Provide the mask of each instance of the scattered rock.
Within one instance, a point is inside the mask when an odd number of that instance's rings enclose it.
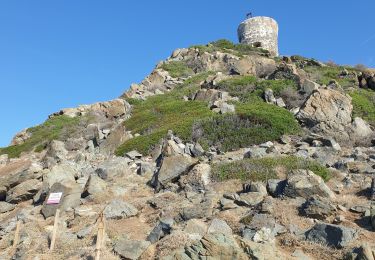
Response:
[[[209,227],[207,232],[210,233],[218,233],[229,234],[227,235],[232,234],[232,230],[224,220],[219,219],[215,218],[211,223]]]
[[[318,223],[312,228],[306,232],[306,239],[311,242],[320,243],[338,248],[342,248],[346,246],[350,243],[357,238],[357,231],[353,229],[337,225],[328,224],[322,223]]]
[[[289,173],[286,186],[284,190],[284,195],[295,198],[299,196],[307,199],[313,195],[318,195],[322,197],[331,198],[335,198],[334,194],[327,185],[326,185],[321,177],[308,170],[296,170]]]
[[[9,211],[13,211],[11,210],[15,209],[15,205],[13,204],[8,203],[3,201],[0,201],[0,213],[4,213]]]
[[[336,209],[332,204],[331,201],[325,198],[322,198],[316,195],[314,196],[309,198],[303,206],[301,212],[307,217],[316,219],[323,220],[332,215],[333,215]]]
[[[152,182],[154,187],[158,188],[161,184],[163,186],[172,181],[176,179],[181,175],[188,172],[197,162],[197,160],[187,156],[179,155],[174,155],[176,156],[165,157],[162,162],[161,168],[160,169],[154,176]]]
[[[124,201],[118,199],[114,199],[116,200],[113,200],[108,204],[104,210],[104,214],[107,219],[119,219],[126,218],[137,215],[138,214],[138,210],[132,205]]]
[[[143,253],[151,244],[149,241],[147,241],[131,240],[124,238],[117,241],[114,246],[113,249],[116,253],[125,259],[135,260],[139,259],[139,258]]]
[[[15,187],[8,191],[6,199],[7,202],[12,203],[20,203],[18,202],[29,200],[33,198],[33,197],[39,190],[42,186],[42,184],[39,180],[33,179],[32,179],[24,182],[23,182]]]
[[[154,228],[148,236],[146,240],[152,243],[155,243],[165,236],[171,233],[172,227],[174,223],[173,219],[168,218],[160,221],[159,222]]]

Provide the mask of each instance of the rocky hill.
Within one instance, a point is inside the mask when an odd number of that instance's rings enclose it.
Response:
[[[98,254],[103,259],[374,259],[375,253],[375,156],[375,71],[361,66],[353,67],[328,64],[299,56],[273,58],[266,50],[220,40],[207,45],[175,50],[168,59],[160,63],[141,83],[132,85],[128,91],[115,100],[61,110],[53,114],[41,125],[27,129],[17,134],[9,147],[0,148],[0,259],[92,259]],[[46,203],[51,193],[63,193],[59,204]],[[57,236],[54,249],[50,250],[54,224]]]

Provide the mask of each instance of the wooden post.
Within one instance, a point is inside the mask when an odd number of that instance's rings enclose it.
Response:
[[[96,253],[95,260],[100,260],[100,256],[102,248],[104,238],[105,230],[104,215],[102,211],[98,219],[98,227],[96,243]]]
[[[12,249],[11,254],[12,255],[16,252],[18,243],[19,243],[19,236],[21,224],[21,220],[18,220],[17,223],[14,237]]]
[[[53,231],[51,241],[50,248],[50,252],[52,252],[54,248],[56,241],[57,232],[58,228],[59,217],[60,211],[61,210],[57,209],[55,215]]]

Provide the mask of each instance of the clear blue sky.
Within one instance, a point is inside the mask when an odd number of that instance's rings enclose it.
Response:
[[[49,114],[63,108],[112,99],[122,94],[132,82],[139,82],[151,71],[157,62],[169,56],[173,49],[204,43],[222,38],[237,41],[236,28],[249,10],[256,15],[265,15],[274,17],[280,24],[280,54],[298,54],[319,59],[324,61],[331,60],[341,64],[362,64],[375,67],[375,23],[374,18],[375,0],[337,1],[317,0],[313,1],[247,0],[226,1],[214,0],[192,0],[188,1],[166,0],[157,1],[97,0],[0,0],[0,146],[6,146],[17,131],[43,122]]]

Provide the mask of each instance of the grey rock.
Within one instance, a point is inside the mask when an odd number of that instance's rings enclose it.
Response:
[[[41,212],[45,218],[55,215],[57,209],[64,211],[79,206],[81,203],[80,199],[81,199],[82,188],[74,182],[72,183],[66,183],[65,182],[66,186],[61,184],[62,183],[57,183],[53,184],[49,191],[42,208]],[[47,204],[48,197],[52,193],[56,193],[58,192],[62,192],[62,196],[59,204]]]
[[[79,239],[82,239],[86,237],[91,234],[94,228],[94,226],[92,225],[88,225],[90,226],[87,226],[77,232],[76,234]]]
[[[266,186],[268,193],[274,197],[277,197],[281,195],[282,194],[287,183],[285,180],[273,179],[269,179],[267,182],[267,186]]]
[[[28,200],[33,198],[33,197],[39,190],[42,186],[42,184],[39,180],[33,179],[32,179],[21,183],[10,190],[9,190],[7,194],[6,201],[10,203],[19,203],[19,202]]]
[[[83,198],[90,196],[98,198],[106,192],[107,187],[107,183],[99,177],[96,175],[90,175],[90,176],[84,188],[82,195]]]
[[[301,211],[303,215],[307,216],[307,217],[316,219],[323,220],[330,216],[334,214],[336,209],[332,204],[331,201],[325,198],[322,198],[318,196],[314,196],[309,198],[303,206]]]
[[[11,210],[15,209],[15,205],[13,204],[8,203],[3,201],[0,201],[0,213],[4,213],[9,211],[13,211]]]
[[[192,219],[200,219],[204,218],[209,217],[213,214],[212,213],[211,203],[207,201],[205,201],[197,205],[191,207],[187,207],[183,208],[180,214],[182,219],[186,221]]]
[[[187,175],[185,175],[180,178],[180,182],[181,186],[184,186],[189,185],[193,190],[194,191],[199,192],[205,189],[206,186],[210,183],[211,173],[211,166],[205,163],[201,163],[194,166],[191,171],[189,171]]]
[[[336,198],[334,194],[327,185],[326,185],[321,177],[308,170],[295,170],[288,174],[287,182],[286,186],[284,190],[284,195],[295,198],[298,197],[302,197],[307,199],[313,195],[318,195],[322,197],[331,198]]]
[[[314,227],[307,231],[305,235],[307,240],[313,242],[320,243],[338,248],[342,248],[348,246],[352,241],[356,239],[358,235],[357,231],[351,228],[343,227],[343,226],[321,223],[317,223]]]
[[[184,232],[188,233],[188,234],[204,236],[207,232],[208,228],[206,224],[202,221],[198,219],[191,219],[186,222],[186,225],[184,229]]]
[[[129,159],[133,160],[137,159],[141,159],[142,158],[142,154],[138,153],[140,152],[135,151],[131,151],[125,154]]]
[[[119,219],[126,218],[137,215],[138,214],[138,210],[132,205],[126,202],[121,200],[117,199],[113,200],[108,204],[104,210],[104,214],[107,219]]]
[[[174,221],[173,219],[168,218],[160,221],[159,222],[154,228],[148,236],[146,240],[152,243],[155,243],[165,236],[169,234],[171,232]]]
[[[113,248],[114,251],[119,255],[125,259],[135,260],[139,259],[139,258],[143,253],[151,244],[149,241],[127,240],[129,239],[120,239],[120,240],[116,242]]]
[[[181,175],[188,172],[197,162],[197,160],[187,156],[179,155],[174,155],[176,156],[165,157],[162,162],[161,168],[153,177],[152,183],[157,189],[161,185],[163,186],[172,181],[176,180]]]
[[[192,150],[191,148],[191,152],[194,157],[199,157],[203,155],[204,154],[204,150],[200,144],[199,143],[195,143],[195,144],[193,148]]]
[[[79,176],[79,173],[77,169],[71,164],[66,162],[59,165],[54,166],[51,170],[50,172],[45,175],[44,181],[49,184],[48,185],[50,189],[55,183],[61,183],[63,186],[66,182],[67,183],[75,182],[75,178]]]
[[[260,192],[247,192],[249,193],[244,193],[240,194],[239,199],[238,199],[235,201],[238,205],[243,206],[253,207],[256,206],[262,202],[265,196],[265,194]]]
[[[215,218],[211,223],[209,227],[207,232],[210,233],[219,233],[226,234],[230,235],[233,232],[229,225],[223,220]]]
[[[261,158],[267,155],[267,148],[258,147],[255,147],[251,148],[245,153],[244,158]]]
[[[128,165],[129,161],[130,160],[122,157],[115,157],[104,162],[99,165],[95,172],[97,173],[99,177],[105,180],[112,180],[117,177],[121,177],[131,173],[130,167]]]
[[[6,198],[7,188],[3,186],[1,186],[0,189],[0,201],[5,201]]]

